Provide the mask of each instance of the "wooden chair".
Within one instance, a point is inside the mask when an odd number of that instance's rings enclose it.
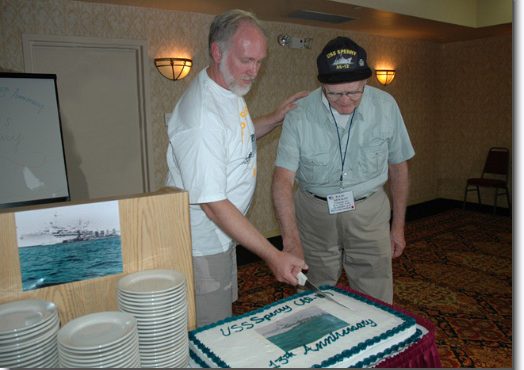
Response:
[[[482,173],[480,178],[471,178],[467,179],[464,196],[463,208],[465,209],[467,197],[469,191],[477,191],[478,203],[482,205],[480,193],[480,187],[493,188],[495,193],[494,206],[493,212],[496,212],[498,196],[506,195],[508,206],[511,212],[510,198],[508,186],[509,164],[509,149],[502,147],[493,147],[489,149]]]

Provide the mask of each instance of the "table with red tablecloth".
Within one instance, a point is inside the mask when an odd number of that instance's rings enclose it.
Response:
[[[378,363],[375,367],[380,368],[441,368],[441,363],[435,340],[435,327],[433,323],[427,319],[423,318],[395,305],[391,305],[342,285],[336,286],[351,293],[360,295],[372,301],[388,306],[409,316],[414,318],[418,324],[426,329],[427,333],[420,339],[399,353]]]

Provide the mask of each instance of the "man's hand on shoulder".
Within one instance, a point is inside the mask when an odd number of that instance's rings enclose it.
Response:
[[[296,101],[309,95],[309,91],[301,91],[294,94],[283,101],[279,107],[275,110],[274,114],[276,122],[282,122],[284,119],[287,112],[296,108]]]
[[[253,120],[255,125],[256,137],[258,139],[264,136],[280,125],[284,119],[286,114],[292,109],[296,108],[296,101],[308,95],[310,93],[307,91],[302,91],[292,95],[283,101],[274,111],[263,116],[257,118]]]

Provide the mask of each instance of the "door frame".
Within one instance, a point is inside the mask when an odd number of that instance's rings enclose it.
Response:
[[[147,56],[148,44],[146,40],[109,39],[89,37],[69,36],[39,35],[37,34],[22,34],[24,62],[25,71],[31,74],[34,70],[33,48],[37,47],[41,48],[50,47],[66,47],[73,48],[80,47],[87,48],[91,47],[110,50],[126,48],[135,51],[137,67],[136,72],[137,91],[139,103],[139,131],[141,152],[142,176],[143,192],[150,192],[154,178],[153,146],[152,135],[153,131],[151,122],[150,107],[150,94],[149,69],[149,60]]]

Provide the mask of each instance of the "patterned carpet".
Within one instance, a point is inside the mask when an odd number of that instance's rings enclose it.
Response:
[[[437,328],[436,339],[443,367],[504,368],[512,368],[512,218],[456,209],[407,223],[406,235],[408,245],[404,254],[393,263],[395,281],[394,303],[433,322]],[[233,305],[234,313],[239,314],[256,309],[295,293],[294,288],[277,282],[263,262],[253,262],[239,267],[239,300]],[[344,275],[339,282],[347,284]]]

